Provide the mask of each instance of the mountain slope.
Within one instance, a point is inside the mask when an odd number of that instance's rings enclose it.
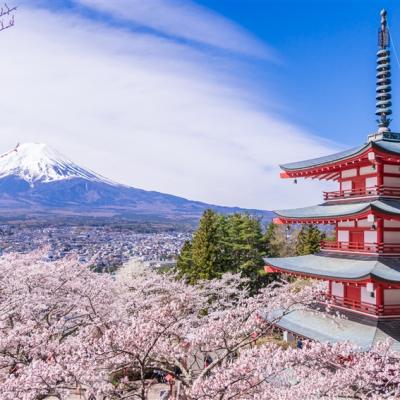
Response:
[[[0,156],[0,218],[19,218],[70,217],[110,218],[128,220],[155,221],[184,221],[195,223],[206,208],[211,208],[223,213],[230,213],[243,210],[239,208],[222,207],[185,199],[177,196],[139,189],[118,184],[111,181],[93,172],[80,167],[56,151],[43,144],[26,143],[19,145],[14,149]],[[270,218],[272,214],[266,211],[251,210],[250,212],[265,218]]]

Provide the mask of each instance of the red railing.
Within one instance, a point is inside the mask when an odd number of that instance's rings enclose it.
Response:
[[[353,300],[331,295],[332,296],[327,296],[329,301],[334,305],[374,315],[380,315],[389,316],[400,315],[400,304],[386,305],[377,305],[359,301]]]
[[[321,241],[321,250],[350,252],[369,253],[374,253],[378,254],[382,253],[387,254],[400,254],[400,244],[371,243],[348,242],[326,241]]]
[[[400,197],[400,187],[392,187],[386,186],[380,185],[382,186],[376,186],[364,188],[356,189],[343,190],[328,192],[323,192],[324,196],[324,200],[333,200],[347,198],[356,197],[375,196],[379,196]]]

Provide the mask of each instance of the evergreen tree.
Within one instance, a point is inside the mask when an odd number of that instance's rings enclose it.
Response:
[[[254,290],[266,283],[266,278],[263,272],[265,249],[265,241],[259,219],[246,214],[234,214],[228,217],[217,214],[208,209],[203,215],[198,228],[191,243],[185,243],[177,262],[177,268],[178,276],[187,278],[191,284],[201,279],[211,279],[220,276],[224,273],[230,271],[249,278]]]
[[[194,236],[191,245],[191,259],[189,263],[181,264],[177,265],[178,273],[182,272],[188,279],[190,283],[195,283],[199,280],[206,279],[212,279],[221,276],[226,270],[226,247],[224,243],[224,237],[225,217],[217,214],[211,210],[206,210],[203,215],[200,221],[199,227]],[[180,268],[190,265],[190,271],[185,271]],[[187,253],[186,257],[190,256]]]
[[[301,229],[297,238],[296,251],[296,255],[304,255],[317,253],[320,249],[320,242],[324,239],[325,235],[314,225],[303,225]]]
[[[187,240],[185,242],[177,259],[177,268],[178,276],[181,278],[188,275],[192,270],[193,265],[192,254],[192,245],[191,241]]]
[[[227,218],[230,261],[230,270],[234,272],[239,272],[241,275],[250,279],[251,285],[255,290],[261,285],[264,279],[263,268],[264,264],[263,257],[266,254],[265,249],[265,243],[260,222],[258,219],[246,214],[235,214]]]

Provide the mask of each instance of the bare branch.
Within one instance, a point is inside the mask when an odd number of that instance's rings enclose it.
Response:
[[[3,7],[0,8],[0,32],[9,28],[13,27],[15,24],[15,19],[14,12],[16,12],[17,8],[16,6],[15,6],[11,8],[5,3]]]

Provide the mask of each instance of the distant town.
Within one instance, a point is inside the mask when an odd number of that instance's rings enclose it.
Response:
[[[96,226],[57,226],[35,227],[24,225],[14,225],[2,224],[0,228],[0,248],[2,253],[16,252],[21,253],[27,253],[40,248],[45,249],[45,260],[53,261],[75,253],[81,263],[89,263],[95,270],[111,272],[129,260],[133,258],[148,262],[153,265],[160,266],[174,261],[185,241],[191,238],[191,234],[187,232],[138,233],[131,228],[112,225]]]

